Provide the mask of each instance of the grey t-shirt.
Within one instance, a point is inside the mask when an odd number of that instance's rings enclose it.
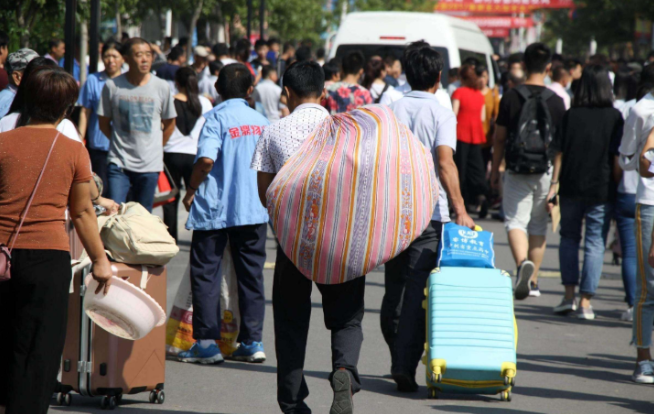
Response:
[[[125,74],[116,78],[107,80],[97,110],[98,115],[111,118],[112,122],[112,134],[108,162],[132,172],[159,172],[163,170],[163,133],[161,125],[162,120],[176,118],[176,113],[170,87],[167,82],[151,75],[147,85],[137,86],[130,84]]]

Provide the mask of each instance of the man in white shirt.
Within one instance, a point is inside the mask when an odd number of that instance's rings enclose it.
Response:
[[[311,309],[311,294],[313,282],[304,276],[288,258],[282,249],[278,247],[273,284],[273,305],[277,363],[277,397],[280,408],[286,413],[311,413],[305,401],[309,393],[303,372]],[[330,114],[320,104],[324,94],[324,74],[320,65],[306,60],[290,66],[285,73],[283,83],[291,114],[266,128],[257,144],[251,166],[258,171],[259,196],[263,205],[267,205],[266,192],[278,172],[286,162],[302,145],[304,141]],[[322,296],[325,325],[331,332],[332,364],[333,370],[329,379],[335,394],[330,414],[353,413],[352,396],[361,389],[357,365],[363,339],[361,324],[364,312],[365,277],[360,277],[346,283],[329,285],[316,284]]]
[[[563,99],[565,108],[566,110],[570,109],[571,105],[571,99],[570,95],[567,90],[568,84],[570,83],[571,77],[569,73],[564,66],[560,64],[552,67],[551,72],[551,77],[552,83],[547,87],[554,92]]]
[[[637,350],[637,360],[632,380],[637,383],[654,384],[654,365],[650,351],[652,339],[652,326],[654,322],[654,245],[652,241],[654,226],[654,176],[651,172],[652,164],[648,151],[654,148],[654,95],[652,90],[634,105],[625,123],[623,136],[620,148],[620,165],[626,170],[638,169],[640,173],[636,196],[636,225],[637,263],[635,303],[633,313],[633,334],[632,341]],[[650,65],[645,67],[641,75],[641,86],[654,80],[654,66]]]
[[[260,102],[264,109],[266,116],[271,123],[280,120],[280,100],[282,91],[281,87],[277,85],[278,77],[276,71],[272,65],[264,65],[262,68],[262,79],[256,87],[254,97],[255,101]]]
[[[426,315],[422,305],[426,283],[430,273],[436,264],[443,223],[450,222],[448,198],[452,200],[456,224],[474,229],[475,224],[466,211],[461,193],[458,172],[453,156],[456,149],[456,117],[452,111],[443,107],[434,94],[439,87],[444,63],[441,55],[427,44],[416,46],[416,42],[408,47],[404,57],[407,79],[413,90],[390,106],[399,120],[408,126],[416,137],[431,151],[439,184],[439,198],[429,226],[405,251],[385,265],[385,292],[380,315],[382,332],[391,352],[391,373],[400,392],[416,392],[418,388],[415,378],[417,368],[424,351],[426,332]]]
[[[391,89],[384,93],[380,101],[380,104],[390,106],[394,102],[399,100],[412,90],[409,82],[405,82],[405,83],[393,89]],[[452,105],[450,97],[446,91],[441,86],[439,81],[438,88],[433,92],[435,95],[439,104],[447,109],[452,110]],[[406,68],[407,57],[410,53],[423,47],[431,47],[428,43],[423,41],[419,41],[411,44],[405,48],[403,57],[404,67]]]

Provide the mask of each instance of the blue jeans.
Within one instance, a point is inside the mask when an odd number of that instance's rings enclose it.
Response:
[[[607,203],[595,204],[563,197],[560,197],[561,221],[559,255],[562,283],[564,285],[579,285],[581,294],[594,295],[599,283],[602,271],[607,235],[610,223],[610,207]],[[582,225],[585,218],[584,262],[580,282],[579,259],[579,249],[582,236]]]
[[[652,232],[654,225],[654,206],[637,204],[635,226],[637,249],[636,301],[634,308],[633,331],[633,343],[639,348],[647,348],[651,347],[652,327],[654,320],[654,269],[648,263],[648,257],[652,242]]]
[[[615,217],[617,224],[617,228],[619,235],[622,254],[622,275],[625,292],[625,300],[631,308],[634,304],[637,266],[636,253],[636,238],[634,229],[636,205],[635,202],[635,194],[628,194],[618,193],[615,205]]]
[[[128,201],[129,194],[129,201],[134,201],[139,203],[149,211],[152,212],[155,192],[158,184],[159,172],[140,173],[125,170],[112,163],[108,165],[107,171],[109,187],[109,198],[120,204]]]

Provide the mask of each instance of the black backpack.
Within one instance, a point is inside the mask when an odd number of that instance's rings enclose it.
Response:
[[[554,128],[550,112],[546,101],[555,94],[548,88],[539,93],[533,93],[525,84],[514,88],[525,101],[521,111],[517,130],[511,131],[509,133],[506,151],[506,160],[508,169],[520,174],[541,174],[547,172],[549,168],[548,148],[554,135]]]

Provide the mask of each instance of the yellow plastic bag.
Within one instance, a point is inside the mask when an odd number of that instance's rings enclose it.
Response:
[[[188,266],[184,274],[174,301],[167,324],[166,337],[166,351],[168,355],[175,356],[180,352],[190,349],[194,342],[193,335],[192,320],[193,312],[190,273],[190,266]],[[229,246],[225,250],[222,262],[221,310],[222,314],[221,340],[217,341],[224,356],[230,355],[236,350],[240,324],[240,317],[236,276]]]

